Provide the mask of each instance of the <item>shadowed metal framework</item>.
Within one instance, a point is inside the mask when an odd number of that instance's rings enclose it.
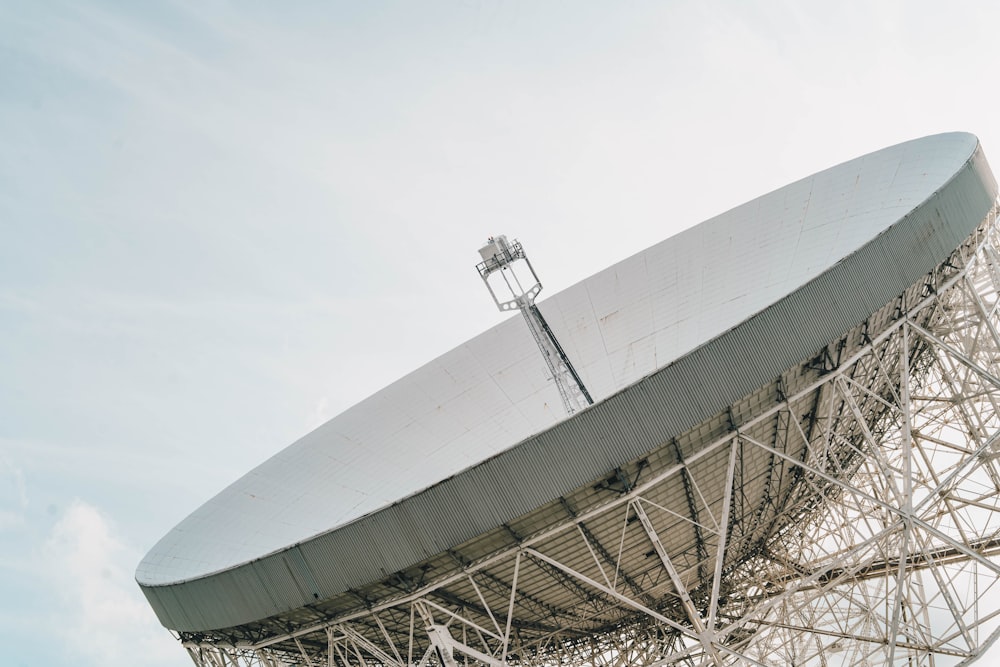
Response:
[[[858,326],[722,412],[597,481],[476,538],[378,582],[285,614],[235,628],[180,636],[198,667],[258,666],[549,665],[956,665],[973,661],[1000,633],[1000,368],[1000,238],[996,204],[976,231],[936,268]]]

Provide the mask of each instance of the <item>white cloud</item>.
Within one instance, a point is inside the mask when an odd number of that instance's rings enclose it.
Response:
[[[110,519],[95,507],[76,499],[53,527],[43,548],[43,558],[59,594],[59,603],[54,613],[53,626],[60,635],[75,664],[92,664],[104,667],[129,666],[139,663],[147,665],[182,665],[187,663],[182,648],[156,620],[133,579],[132,568],[138,559],[135,551],[117,535]]]

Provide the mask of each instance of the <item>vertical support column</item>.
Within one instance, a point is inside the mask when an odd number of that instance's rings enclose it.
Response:
[[[520,564],[522,555],[519,551],[515,558],[514,570],[504,636],[503,640],[502,661],[506,662],[510,641],[511,626],[514,612],[514,605],[518,583]]]
[[[631,504],[643,528],[653,545],[658,556],[669,576],[681,601],[683,607],[706,653],[711,656],[715,664],[721,666],[722,662],[721,656],[713,643],[714,633],[707,632],[704,622],[697,610],[678,571],[673,564],[666,549],[655,530],[651,521],[641,504],[641,500],[636,500]]]
[[[715,566],[713,577],[708,619],[708,626],[715,631],[718,609],[718,600],[720,595],[722,572],[725,560],[725,554],[728,546],[727,541],[729,523],[733,497],[737,456],[737,448],[741,445],[738,437],[733,439],[727,469],[726,484],[724,488],[722,515],[718,525],[719,534]]]
[[[895,597],[889,631],[889,651],[888,664],[894,664],[895,654],[899,638],[900,618],[904,601],[904,591],[907,584],[907,564],[910,554],[910,544],[913,533],[913,496],[912,463],[912,421],[909,385],[910,381],[909,364],[909,328],[905,319],[900,329],[899,352],[899,398],[901,414],[900,445],[902,485],[901,506],[903,527],[900,543],[899,565],[897,571]],[[885,474],[892,476],[893,470],[886,469]]]

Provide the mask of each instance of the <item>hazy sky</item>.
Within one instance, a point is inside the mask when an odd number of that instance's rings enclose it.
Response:
[[[500,319],[473,267],[488,235],[505,233],[524,242],[549,294],[701,220],[814,171],[903,140],[952,129],[971,131],[1000,165],[996,35],[1000,4],[984,2],[343,2],[64,2],[0,0],[0,640],[4,665],[187,665],[188,659],[150,612],[132,577],[140,557],[179,520],[243,473],[321,422]]]

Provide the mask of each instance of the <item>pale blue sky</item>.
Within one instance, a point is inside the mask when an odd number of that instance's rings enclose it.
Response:
[[[500,319],[473,269],[482,240],[498,232],[521,238],[550,293],[704,218],[837,162],[907,139],[947,130],[972,131],[1000,166],[995,34],[1000,10],[985,2],[641,2],[611,3],[556,2],[67,2],[0,1],[0,577],[0,640],[6,665],[185,665],[187,659],[149,612],[131,576],[140,556],[177,521],[231,481],[315,425]]]

